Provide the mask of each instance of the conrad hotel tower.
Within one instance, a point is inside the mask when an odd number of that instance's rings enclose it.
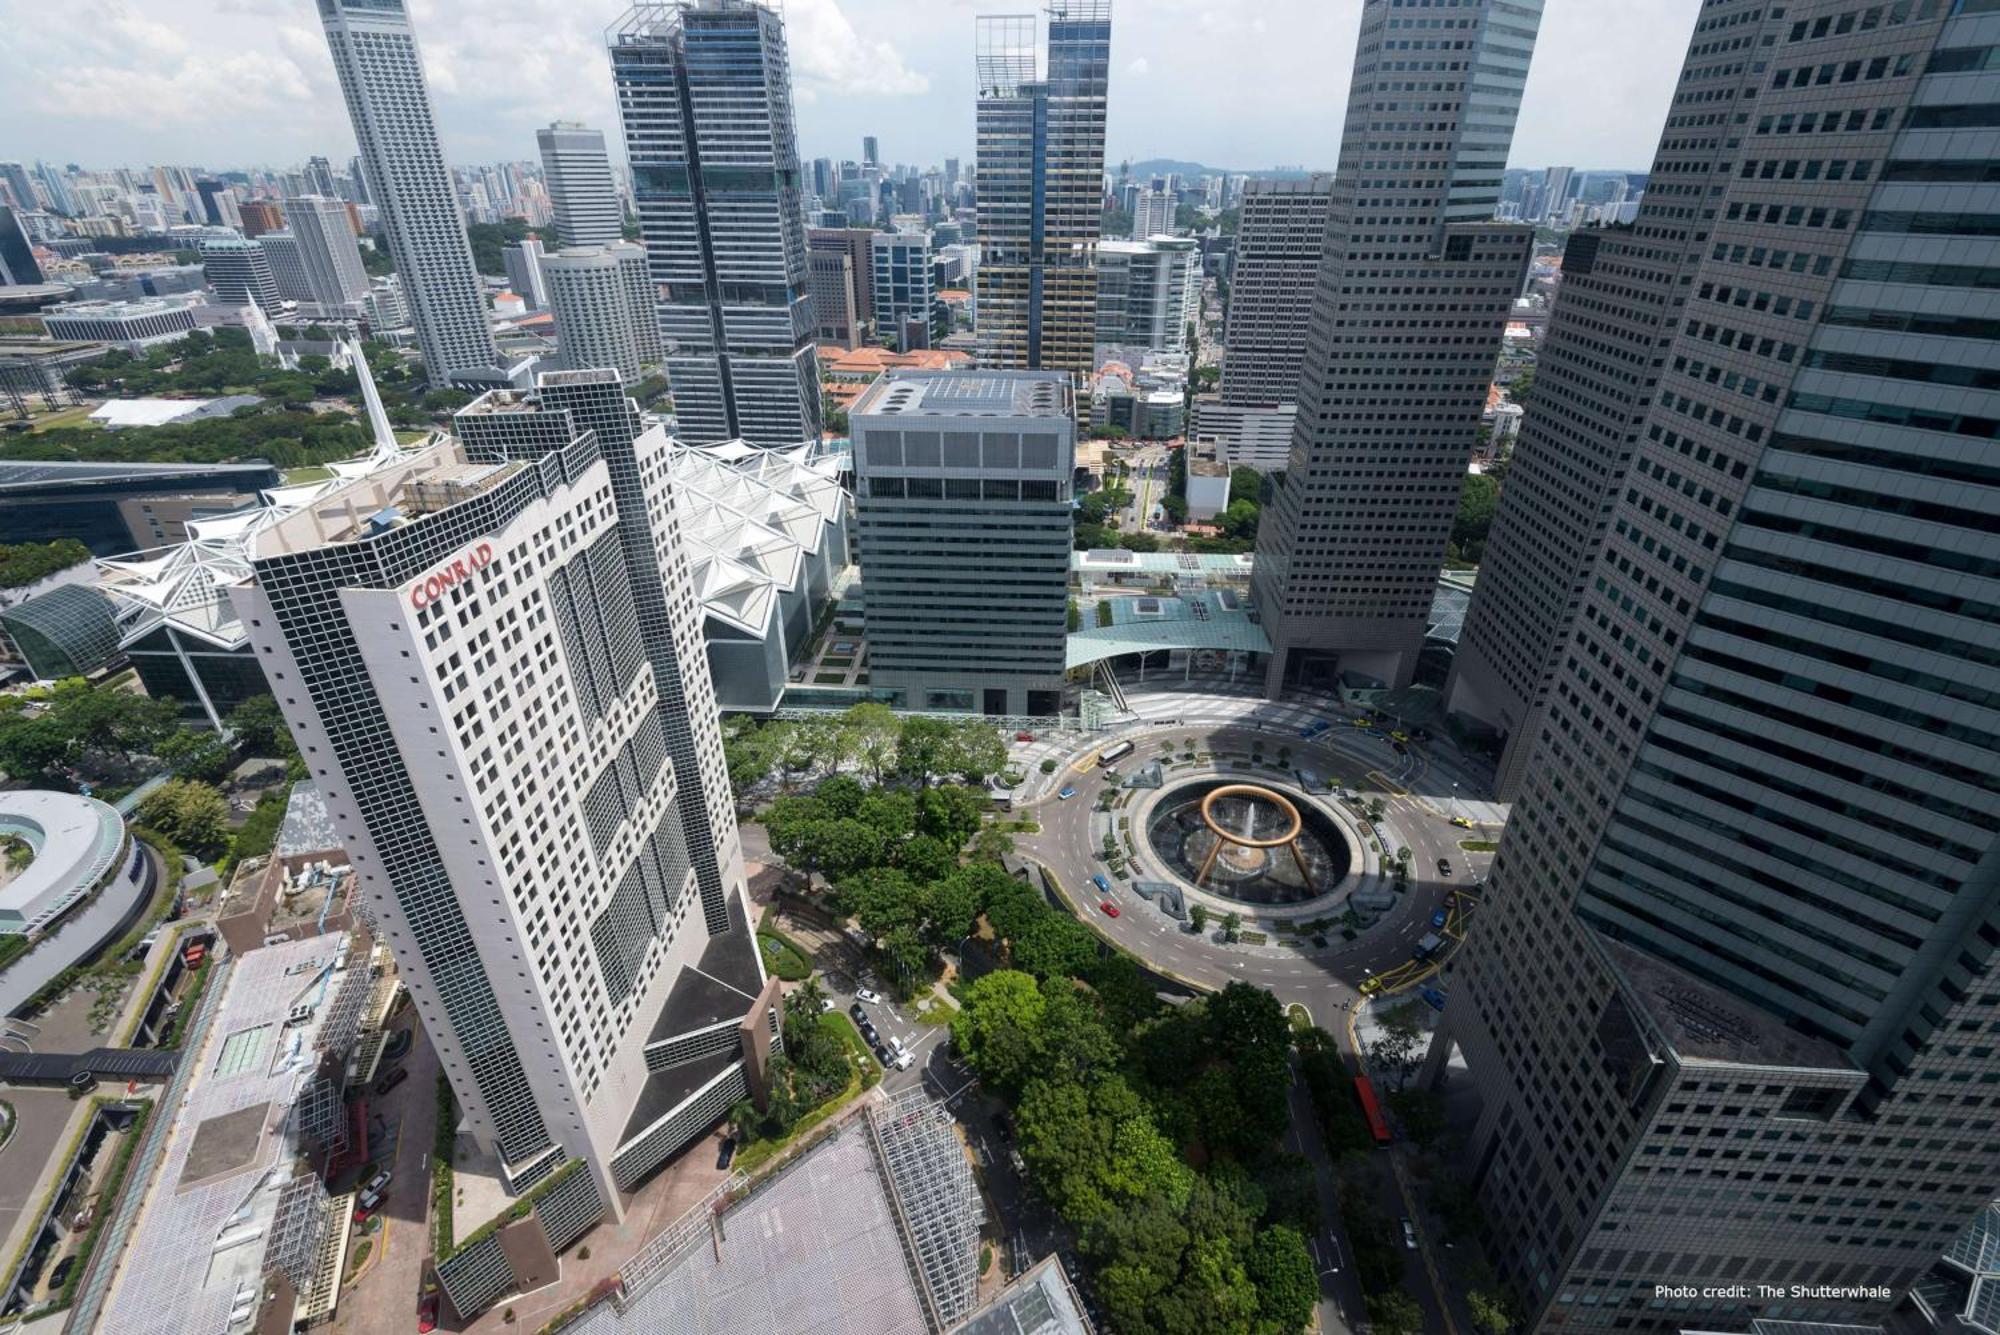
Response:
[[[742,867],[699,623],[666,476],[664,433],[620,433],[636,416],[612,370],[546,374],[534,394],[489,393],[459,416],[459,436],[338,487],[264,531],[235,602],[451,1083],[468,1133],[498,1158],[505,1185],[518,1194],[572,1159],[586,1163],[604,1210],[752,1090],[769,1047],[766,986],[745,916]]]

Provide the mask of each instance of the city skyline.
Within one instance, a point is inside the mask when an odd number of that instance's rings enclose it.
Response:
[[[0,123],[10,126],[0,157],[75,162],[98,169],[182,159],[197,126],[209,170],[298,165],[319,154],[342,163],[356,151],[310,10],[274,0],[208,0],[178,9],[174,28],[107,0],[82,7],[83,21],[16,32],[0,55]],[[1112,52],[1107,164],[1170,157],[1241,172],[1333,166],[1359,10],[1357,1],[1274,0],[1262,7],[1156,0],[1123,21]],[[906,9],[889,0],[794,0],[788,7],[802,158],[861,159],[863,136],[877,135],[885,163],[927,164],[973,154],[974,16],[1023,11],[1019,0],[960,0]],[[456,3],[414,5],[447,162],[456,165],[535,159],[535,130],[561,118],[608,129],[617,118],[601,37],[625,6],[578,6],[541,0],[504,0],[468,24]],[[1683,46],[1699,6],[1692,0],[1631,0],[1616,30],[1594,23],[1581,0],[1552,5],[1528,84],[1510,166],[1642,170],[1671,91],[1673,73],[1649,54]],[[33,77],[49,67],[68,71],[63,81]]]

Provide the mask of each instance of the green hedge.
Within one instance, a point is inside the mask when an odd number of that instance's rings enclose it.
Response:
[[[541,1198],[572,1174],[584,1167],[583,1160],[571,1160],[519,1197],[507,1208],[476,1229],[460,1245],[439,1249],[434,1262],[440,1266],[454,1255],[478,1245],[507,1224],[527,1217]]]
[[[448,1078],[440,1072],[436,1082],[436,1120],[431,1169],[433,1253],[440,1263],[452,1250],[454,1185],[454,1156],[458,1111]]]
[[[758,932],[758,941],[767,970],[786,982],[802,982],[811,975],[811,962],[796,945],[774,931]]]

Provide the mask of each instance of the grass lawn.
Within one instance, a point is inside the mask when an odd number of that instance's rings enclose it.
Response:
[[[1459,847],[1466,852],[1477,853],[1488,853],[1497,851],[1498,845],[1497,841],[1483,840],[1465,840],[1459,842]]]
[[[917,1023],[934,1026],[948,1026],[957,1012],[953,1007],[934,998],[915,1010],[914,1017]]]
[[[759,932],[758,939],[766,969],[786,982],[804,981],[811,973],[811,961],[793,942],[773,932]]]
[[[90,427],[96,425],[86,420],[97,405],[87,404],[57,411],[34,419],[30,434],[51,430],[72,427]]]
[[[842,672],[819,672],[814,675],[814,683],[836,685],[845,683],[846,674]]]
[[[285,485],[297,485],[326,480],[334,476],[330,468],[322,466],[307,466],[284,471],[282,475]]]
[[[406,429],[399,429],[394,432],[395,438],[399,444],[408,445],[419,443],[428,438],[430,432],[426,430]]]

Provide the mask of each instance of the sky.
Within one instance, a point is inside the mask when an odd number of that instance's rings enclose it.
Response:
[[[0,159],[73,161],[90,168],[170,163],[214,169],[298,165],[315,153],[344,164],[355,148],[312,0],[66,0],[0,0]],[[1115,0],[1107,162],[1170,157],[1238,171],[1335,164],[1361,0]],[[1038,0],[784,0],[803,156],[859,159],[863,134],[878,135],[884,162],[929,165],[973,158],[973,16],[1034,10]],[[614,0],[410,0],[448,158],[454,165],[534,158],[534,129],[556,119],[581,120],[617,135],[603,31],[623,10]],[[1512,165],[1644,169],[1649,161],[1701,0],[1549,0],[1511,157]]]

